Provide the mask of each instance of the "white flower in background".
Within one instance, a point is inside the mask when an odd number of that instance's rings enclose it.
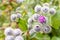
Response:
[[[13,35],[13,29],[10,27],[9,27],[5,29],[4,32],[5,36],[12,35]]]
[[[34,14],[32,17],[35,22],[36,19],[37,21],[40,15],[38,14]]]
[[[32,28],[37,32],[41,31],[41,29],[40,25],[36,25]]]
[[[52,29],[50,26],[44,26],[42,30],[43,30],[44,33],[50,33]]]
[[[7,36],[6,35],[5,40],[14,40],[14,37],[12,36]]]
[[[21,18],[23,16],[19,13],[17,13],[17,18]]]
[[[15,29],[13,33],[14,35],[15,36],[22,35],[22,31],[21,30],[17,28],[18,29]]]
[[[25,0],[16,0],[17,3],[21,3]]]
[[[41,6],[40,5],[36,5],[34,9],[35,11],[36,12],[42,11],[41,10]]]
[[[16,14],[11,14],[11,21],[15,21],[17,16]]]
[[[49,9],[49,7],[45,6],[43,6],[41,10],[43,13],[48,13]]]
[[[32,28],[29,32],[30,35],[34,34],[36,31],[33,29]]]
[[[50,8],[49,13],[51,14],[55,14],[56,12],[56,10],[54,8]]]
[[[23,40],[25,39],[21,36],[18,36],[14,39],[17,40]]]
[[[33,23],[33,19],[31,18],[28,19],[28,24],[32,24]]]
[[[44,3],[43,6],[45,6],[49,7],[49,3]]]

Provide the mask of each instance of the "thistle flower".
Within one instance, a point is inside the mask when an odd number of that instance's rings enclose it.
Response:
[[[45,6],[49,7],[49,3],[44,3],[43,6]]]
[[[28,24],[32,24],[33,23],[33,19],[31,18],[28,19]]]
[[[39,22],[43,24],[44,23],[46,23],[46,20],[44,16],[40,16],[38,19]]]
[[[5,29],[4,32],[5,36],[9,35],[13,35],[13,29],[10,27],[9,27]]]
[[[36,12],[42,11],[41,10],[41,6],[40,5],[36,5],[34,9],[35,11]]]
[[[21,33],[23,32],[19,29],[15,29],[13,33],[15,37],[16,36],[23,34]]]
[[[22,15],[19,13],[17,13],[17,18],[21,18]]]
[[[50,14],[55,14],[56,12],[57,11],[53,8],[52,7],[49,11]]]
[[[44,5],[41,9],[42,12],[44,13],[48,13],[49,9],[49,7],[45,6]]]
[[[11,21],[15,21],[17,16],[16,14],[12,14],[11,17]]]
[[[44,27],[43,28],[43,32],[46,33],[50,33],[52,29],[50,26],[46,26]]]
[[[25,0],[16,0],[17,3],[21,3]]]
[[[6,36],[5,40],[14,40],[14,37],[12,36]]]
[[[38,14],[34,14],[32,17],[35,22],[36,19],[37,21],[40,15]]]
[[[25,39],[21,36],[18,36],[14,39],[17,40],[23,40]]]
[[[32,28],[37,32],[41,31],[41,29],[40,25],[36,25]]]

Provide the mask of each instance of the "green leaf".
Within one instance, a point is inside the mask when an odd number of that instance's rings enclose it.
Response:
[[[22,31],[26,31],[27,30],[27,26],[26,21],[27,20],[21,19],[19,21],[19,27]]]
[[[5,10],[7,8],[5,7],[7,6],[4,5],[0,6],[1,11],[2,10]]]
[[[0,26],[2,26],[2,25],[6,20],[5,16],[1,15],[0,18]]]
[[[51,20],[52,26],[53,28],[58,29],[60,26],[60,10],[58,10],[56,14],[53,16],[52,16]]]
[[[48,35],[44,35],[42,39],[43,40],[50,40],[50,37]]]
[[[36,38],[32,38],[31,40],[38,40]]]
[[[42,39],[44,35],[40,33],[36,33],[35,39],[36,37],[38,40],[42,40]]]
[[[51,40],[60,40],[60,38],[55,36],[54,37],[53,36]]]
[[[39,40],[50,40],[50,37],[46,34],[42,35],[44,34],[38,33],[37,33],[35,37]]]

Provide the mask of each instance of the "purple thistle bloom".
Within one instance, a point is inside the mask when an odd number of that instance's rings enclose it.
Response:
[[[44,16],[40,16],[38,19],[39,22],[43,24],[44,23],[46,23],[46,20]]]

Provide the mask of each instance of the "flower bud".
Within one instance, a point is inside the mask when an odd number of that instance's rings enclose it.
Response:
[[[23,40],[25,39],[21,36],[18,36],[14,39],[17,40]]]
[[[9,35],[13,35],[13,29],[10,27],[9,27],[5,29],[4,32],[5,36]]]
[[[22,15],[19,13],[17,13],[17,18],[21,18]]]
[[[32,17],[35,22],[36,19],[37,21],[40,15],[38,14],[34,14]]]
[[[41,11],[41,6],[40,5],[36,5],[34,10],[36,11],[34,12],[38,12]]]
[[[45,6],[43,6],[41,10],[43,13],[48,13],[49,9],[49,7]]]
[[[55,14],[56,12],[57,11],[53,8],[52,7],[49,11],[50,14]]]
[[[28,29],[31,30],[32,28],[32,24],[28,24]]]
[[[11,21],[15,21],[17,16],[16,14],[12,14],[11,17]]]
[[[34,34],[36,31],[33,29],[32,28],[29,32],[30,35]]]
[[[5,40],[14,40],[14,37],[12,36],[6,36]]]
[[[37,32],[41,31],[41,29],[40,25],[36,25],[32,28]]]
[[[33,19],[31,18],[28,19],[28,24],[32,24],[33,23]]]
[[[43,32],[46,33],[50,33],[52,29],[50,26],[46,26],[44,27],[43,28]]]
[[[22,35],[22,31],[19,29],[15,29],[13,35],[14,33],[14,36]]]

